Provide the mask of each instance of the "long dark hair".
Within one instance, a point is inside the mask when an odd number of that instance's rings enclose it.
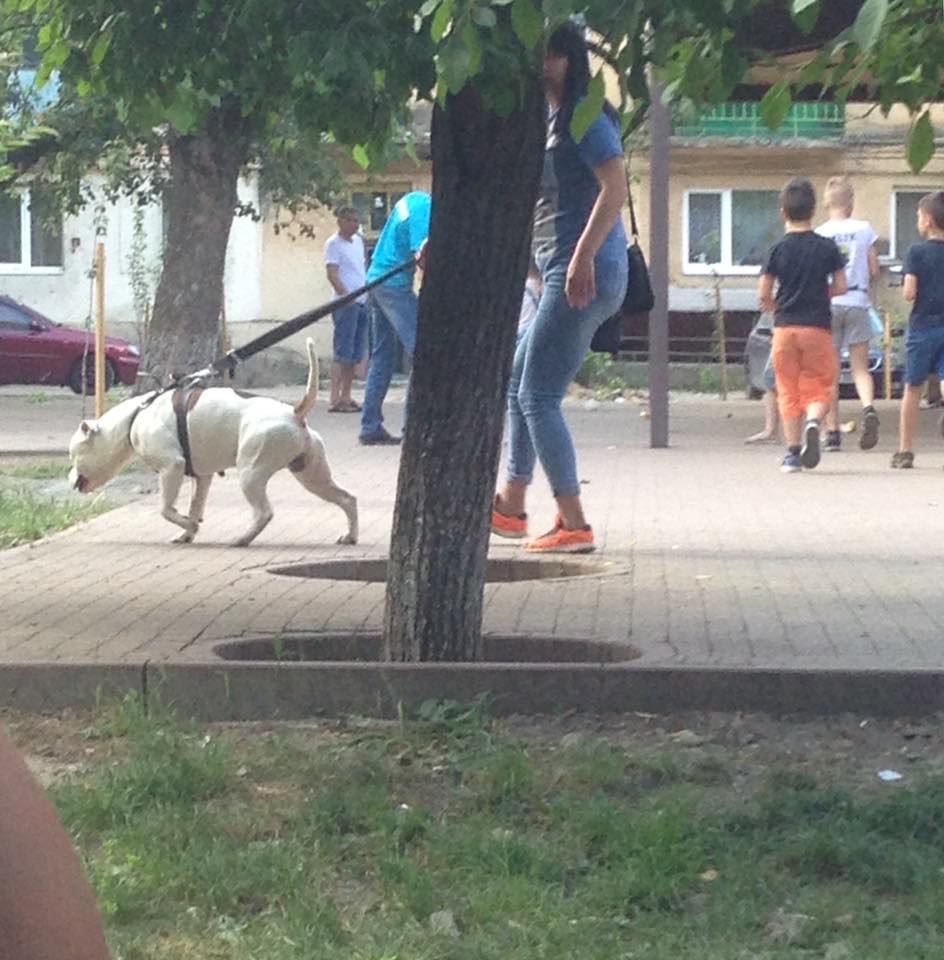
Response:
[[[565,79],[563,101],[554,123],[554,132],[561,135],[568,134],[574,110],[581,99],[586,97],[591,78],[590,60],[588,46],[582,28],[572,21],[566,21],[553,32],[547,42],[546,53],[566,58],[568,63]],[[604,112],[619,127],[619,118],[616,111],[608,101],[604,101]]]

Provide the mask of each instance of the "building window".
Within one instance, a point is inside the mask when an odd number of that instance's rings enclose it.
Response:
[[[384,191],[364,192],[351,192],[350,204],[358,213],[362,226],[362,230],[366,235],[375,236],[380,233],[397,201],[412,189],[408,183],[401,186],[391,187]]]
[[[685,193],[683,217],[683,272],[690,274],[726,273],[731,274],[757,274],[770,248],[782,234],[783,226],[779,216],[779,192],[774,190],[693,190]]]
[[[0,196],[0,270],[7,272],[29,271],[39,268],[61,269],[63,262],[63,243],[61,217],[51,214],[52,207],[38,195],[25,191],[19,195],[5,194]]]
[[[892,194],[892,202],[891,221],[892,227],[889,254],[894,259],[903,260],[909,247],[921,239],[917,231],[916,219],[918,203],[922,197],[933,191],[929,188],[917,190],[895,190]]]

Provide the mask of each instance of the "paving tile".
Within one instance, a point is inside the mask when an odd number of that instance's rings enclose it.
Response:
[[[777,447],[744,447],[742,440],[763,417],[759,403],[679,397],[671,407],[672,447],[650,450],[646,422],[633,403],[567,410],[576,436],[585,508],[598,540],[597,558],[612,563],[614,573],[565,581],[490,584],[484,597],[484,628],[490,632],[592,637],[634,644],[646,664],[726,667],[863,667],[926,670],[944,666],[944,605],[937,562],[944,517],[943,456],[932,410],[921,414],[917,466],[909,475],[887,469],[895,435],[887,429],[876,451],[861,453],[853,444],[809,473],[780,475]],[[319,417],[314,419],[325,438],[336,480],[359,496],[361,541],[355,548],[335,543],[346,524],[339,510],[312,497],[285,473],[269,485],[276,518],[249,549],[226,547],[249,520],[234,472],[213,483],[204,526],[195,545],[171,545],[175,530],[159,516],[154,495],[34,545],[0,552],[0,662],[120,663],[213,661],[212,645],[224,638],[283,631],[380,630],[383,622],[384,585],[274,576],[267,567],[318,559],[385,556],[395,498],[399,451],[358,446],[354,421]],[[0,427],[0,450],[25,448],[34,433],[48,449],[67,443],[79,409],[65,398],[50,405],[34,405],[22,421],[6,416]],[[535,535],[551,525],[555,505],[540,474],[527,505]],[[521,546],[492,538],[491,557],[521,557]],[[895,405],[883,404],[883,423],[895,423]]]

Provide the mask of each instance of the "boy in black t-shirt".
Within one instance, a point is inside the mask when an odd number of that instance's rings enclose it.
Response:
[[[901,469],[912,469],[914,461],[913,440],[922,388],[932,371],[944,375],[944,191],[925,195],[919,202],[917,216],[918,231],[923,240],[911,246],[905,257],[903,291],[904,299],[913,303],[906,340],[906,359],[905,382],[901,404],[899,449],[892,458],[891,467]]]
[[[762,269],[758,290],[761,308],[775,314],[772,351],[780,411],[787,448],[781,470],[790,473],[815,467],[820,461],[820,421],[827,411],[838,372],[838,360],[831,333],[831,298],[847,292],[844,260],[835,242],[814,232],[811,223],[815,208],[815,191],[807,179],[793,179],[782,189],[780,214],[785,223],[785,236],[772,248]]]

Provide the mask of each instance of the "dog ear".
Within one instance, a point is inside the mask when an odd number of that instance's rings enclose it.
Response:
[[[97,422],[93,421],[91,422],[83,420],[80,424],[80,428],[83,434],[87,436],[97,433],[99,429]]]

